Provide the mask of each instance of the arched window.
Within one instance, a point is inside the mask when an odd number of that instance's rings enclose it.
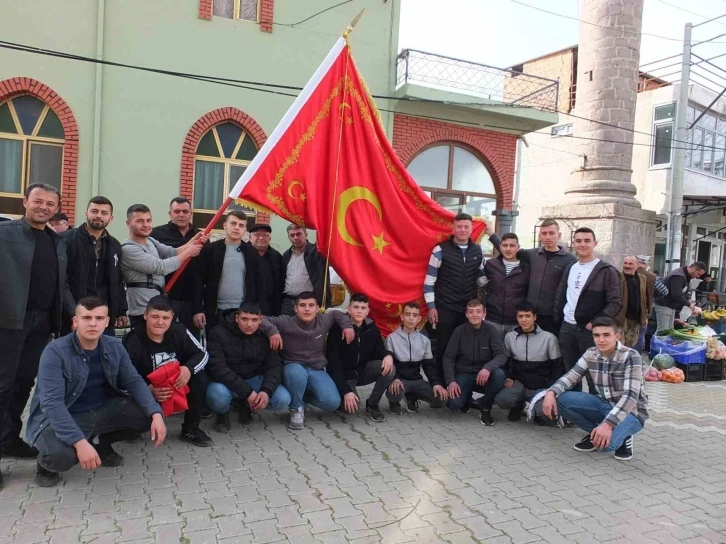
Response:
[[[194,187],[193,200],[195,223],[206,225],[212,218],[230,191],[257,153],[258,149],[252,138],[239,126],[231,122],[224,122],[209,129],[200,140],[195,153]],[[254,211],[232,203],[228,210],[240,209],[249,215],[254,215]]]
[[[65,140],[63,125],[53,110],[41,100],[30,95],[19,95],[0,104],[0,213],[19,215],[23,213],[22,201],[23,193],[29,184],[41,182],[53,185],[62,191],[63,159],[63,151]]]

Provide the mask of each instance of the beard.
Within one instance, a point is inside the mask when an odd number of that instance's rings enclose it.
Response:
[[[108,225],[108,223],[101,219],[97,219],[93,220],[88,220],[88,225],[95,230],[101,230],[105,229]]]

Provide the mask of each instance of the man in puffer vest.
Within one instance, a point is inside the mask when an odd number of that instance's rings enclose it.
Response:
[[[554,335],[541,329],[537,324],[537,316],[535,306],[526,300],[516,305],[517,327],[505,336],[504,347],[508,362],[504,387],[495,398],[495,402],[501,409],[509,409],[508,420],[517,421],[521,418],[525,403],[530,401],[539,391],[548,388],[564,373],[558,341]],[[537,417],[542,417],[542,406],[540,402],[534,411]]]

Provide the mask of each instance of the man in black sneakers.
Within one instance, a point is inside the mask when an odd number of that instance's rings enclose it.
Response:
[[[356,335],[354,341],[349,344],[342,339],[342,331],[336,324],[331,330],[327,340],[328,372],[332,377],[342,398],[342,409],[349,414],[357,412],[360,401],[356,387],[376,383],[366,403],[366,412],[373,422],[384,421],[385,417],[379,408],[379,402],[394,378],[395,372],[392,354],[386,350],[380,331],[374,322],[368,318],[370,306],[368,297],[361,293],[355,293],[350,298],[348,312]]]
[[[204,369],[209,359],[208,355],[191,332],[180,323],[174,322],[174,313],[172,302],[166,296],[158,295],[150,300],[143,315],[145,326],[134,328],[124,339],[124,344],[134,366],[147,383],[155,399],[160,403],[169,400],[176,390],[188,385],[189,391],[187,398],[188,408],[185,412],[181,431],[180,440],[201,447],[208,447],[212,445],[211,438],[199,428],[206,395],[207,379]],[[172,387],[156,387],[149,382],[148,376],[161,367],[171,362],[178,362],[180,366],[180,375]]]
[[[230,430],[229,411],[233,399],[239,399],[238,406],[239,421],[243,424],[250,423],[253,413],[266,409],[274,411],[288,409],[291,401],[290,393],[281,383],[283,374],[282,363],[277,351],[270,349],[268,338],[261,333],[259,329],[262,320],[261,309],[256,303],[243,302],[235,314],[223,317],[219,324],[213,328],[208,337],[208,345],[210,360],[207,371],[213,381],[207,389],[207,404],[216,414],[215,432],[226,433]]]
[[[60,482],[60,472],[65,472],[79,462],[83,470],[93,470],[100,466],[117,467],[123,465],[123,458],[113,450],[111,444],[151,430],[151,438],[157,447],[165,440],[166,431],[161,408],[133,366],[120,340],[103,334],[109,323],[108,307],[104,301],[95,297],[88,297],[79,301],[74,319],[76,331],[50,343],[42,353],[37,383],[30,410],[26,433],[27,441],[39,449],[36,482],[40,487],[52,487]]]
[[[592,330],[595,346],[587,350],[572,369],[557,381],[546,393],[543,404],[543,413],[554,420],[558,415],[572,422],[588,433],[575,447],[577,451],[588,452],[598,449],[605,452],[615,452],[615,458],[622,461],[631,460],[633,453],[633,435],[642,429],[648,417],[646,392],[644,388],[642,362],[638,352],[625,346],[619,341],[620,337],[615,321],[608,317],[599,317],[592,320]],[[595,389],[595,395],[571,390],[587,373],[591,376]]]
[[[505,374],[502,368],[507,362],[501,337],[500,329],[485,320],[486,312],[481,301],[475,298],[467,303],[466,314],[467,322],[454,330],[444,355],[444,376],[449,396],[448,408],[466,413],[471,405],[473,391],[485,395],[479,400],[480,418],[482,425],[491,426],[495,423],[491,411],[495,398],[504,386]]]

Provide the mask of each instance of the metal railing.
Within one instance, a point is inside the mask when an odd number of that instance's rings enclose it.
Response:
[[[469,95],[510,104],[549,110],[556,110],[558,105],[559,81],[472,62],[410,49],[406,49],[401,52],[397,59],[397,87],[407,83],[417,83],[429,87],[445,90],[456,90]]]

